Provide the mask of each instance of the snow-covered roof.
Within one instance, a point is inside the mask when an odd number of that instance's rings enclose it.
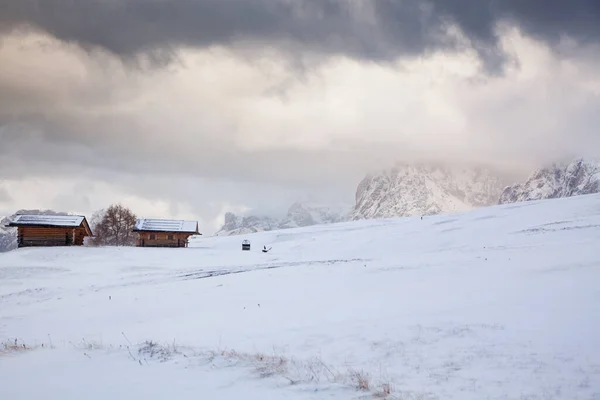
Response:
[[[197,221],[174,220],[154,219],[137,219],[134,231],[166,232],[197,233]]]
[[[81,225],[85,218],[84,216],[56,215],[17,215],[10,224],[11,226],[36,225],[64,227],[78,227]]]

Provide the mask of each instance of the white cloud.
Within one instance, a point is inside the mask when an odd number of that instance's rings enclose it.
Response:
[[[10,207],[50,207],[90,213],[111,203],[128,201],[140,215],[198,218],[208,231],[218,224],[228,206],[282,212],[295,199],[308,193],[328,201],[351,201],[356,184],[368,169],[383,167],[398,160],[425,159],[484,162],[510,169],[527,169],[556,157],[592,154],[599,149],[600,63],[593,49],[570,46],[567,57],[509,27],[501,30],[501,45],[515,63],[503,76],[485,76],[476,53],[467,48],[461,53],[438,52],[389,64],[365,63],[342,57],[332,58],[313,69],[301,71],[290,67],[285,59],[239,57],[225,48],[180,51],[181,62],[159,70],[130,70],[103,53],[90,54],[43,36],[6,36],[0,51],[0,77],[0,128],[1,178],[9,179]],[[85,190],[76,190],[83,184],[92,185]]]

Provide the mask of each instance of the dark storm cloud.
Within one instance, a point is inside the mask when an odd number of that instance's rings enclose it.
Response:
[[[335,174],[343,168],[345,173],[354,172],[352,176],[336,177],[337,186],[353,185],[356,178],[360,176],[368,157],[363,156],[363,164],[354,160],[348,165],[348,152],[331,150],[257,150],[245,153],[227,143],[227,137],[220,140],[214,136],[206,139],[198,138],[189,142],[183,139],[161,141],[161,135],[153,132],[147,136],[138,130],[131,130],[128,134],[123,133],[129,125],[119,122],[104,121],[100,126],[105,127],[110,123],[116,134],[108,134],[90,124],[83,134],[84,129],[73,131],[65,121],[46,120],[43,131],[36,129],[35,133],[28,133],[21,125],[4,132],[0,129],[0,162],[5,168],[0,171],[0,178],[23,179],[29,175],[46,176],[67,176],[75,169],[81,173],[91,174],[98,170],[111,175],[126,173],[136,176],[168,177],[185,175],[234,182],[238,184],[275,184],[290,188],[297,186],[317,188],[321,190],[332,186],[331,177],[322,175],[323,168]],[[24,165],[19,162],[19,156],[34,159],[34,163]]]
[[[517,24],[527,32],[551,43],[565,33],[580,42],[594,42],[600,39],[600,0],[386,0],[364,1],[338,0],[50,0],[0,0],[0,29],[7,31],[18,27],[29,26],[42,30],[64,41],[75,42],[84,47],[99,47],[125,57],[146,53],[158,59],[168,57],[172,50],[183,45],[202,47],[213,45],[226,45],[242,41],[256,45],[269,44],[292,50],[302,48],[326,54],[339,53],[362,59],[383,60],[406,54],[416,54],[433,48],[453,46],[459,44],[440,34],[448,22],[458,24],[479,51],[488,58],[498,54],[493,50],[496,43],[494,28],[497,21],[508,20]]]

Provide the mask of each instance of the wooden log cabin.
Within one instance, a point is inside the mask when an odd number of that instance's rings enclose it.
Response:
[[[172,220],[156,219],[138,219],[133,231],[139,235],[136,241],[137,247],[188,247],[189,241],[189,237],[193,235],[202,235],[198,231],[198,225],[197,221]]]
[[[17,215],[13,221],[7,226],[17,227],[17,231],[18,247],[49,246],[82,246],[84,242],[85,237],[93,235],[86,218],[83,216],[57,215]]]

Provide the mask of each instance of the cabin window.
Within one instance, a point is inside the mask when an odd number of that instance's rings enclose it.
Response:
[[[173,240],[173,238],[174,240],[173,235],[168,235],[167,238],[169,240]]]
[[[155,240],[156,238],[155,234],[150,234],[149,237],[150,240]]]

